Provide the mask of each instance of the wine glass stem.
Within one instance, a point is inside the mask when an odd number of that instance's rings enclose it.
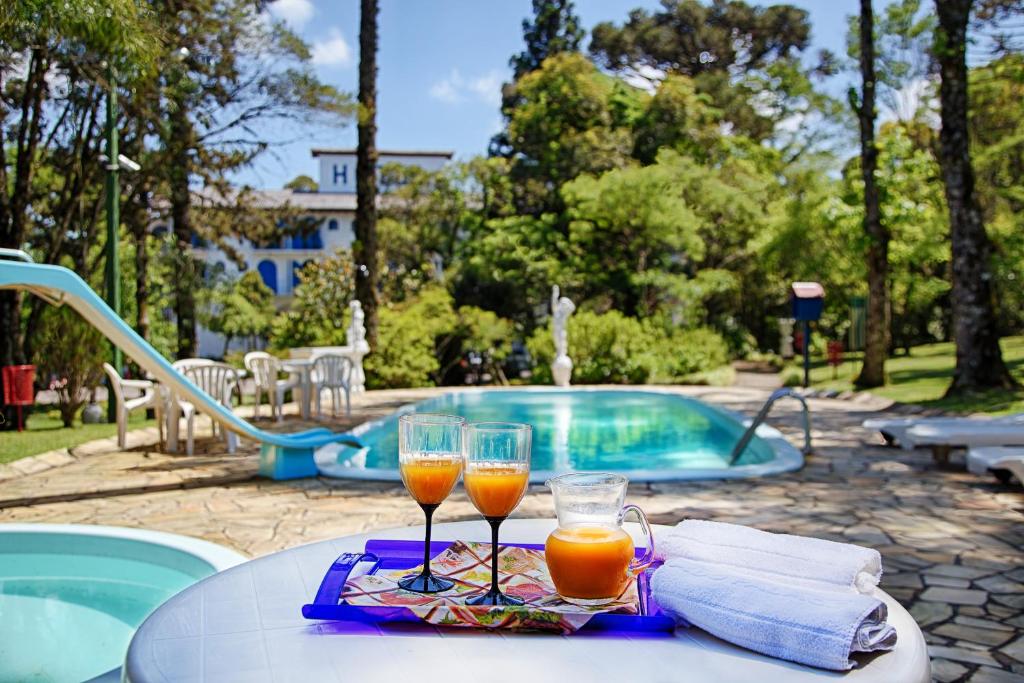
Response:
[[[492,583],[490,591],[492,595],[500,594],[498,574],[499,554],[499,527],[506,517],[485,517],[491,526],[492,538]]]
[[[424,576],[430,576],[431,539],[432,516],[439,504],[421,504],[420,505],[425,515],[426,520],[425,529],[424,558],[423,569],[421,573]]]

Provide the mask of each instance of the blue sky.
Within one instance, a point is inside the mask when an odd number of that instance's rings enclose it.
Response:
[[[530,0],[381,0],[378,93],[378,148],[454,150],[459,159],[485,153],[490,136],[500,128],[500,85],[510,77],[509,56],[522,50],[521,20],[531,12]],[[275,0],[270,11],[286,22],[311,44],[316,71],[323,80],[353,94],[357,86],[359,0]],[[316,175],[316,166],[308,151],[315,146],[355,146],[356,136],[354,124],[343,128],[298,131],[287,136],[291,140],[238,176],[237,180],[261,188],[277,188],[298,174]],[[841,54],[845,48],[846,16],[859,10],[854,0],[788,0],[811,12],[813,51],[824,46]],[[586,29],[607,19],[621,24],[632,7],[656,8],[658,0],[576,0],[576,9]]]

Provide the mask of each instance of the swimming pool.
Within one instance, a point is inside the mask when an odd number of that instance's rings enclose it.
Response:
[[[636,481],[726,478],[760,476],[801,468],[803,456],[774,429],[763,424],[735,466],[729,467],[730,453],[745,429],[742,416],[692,398],[665,391],[588,388],[561,389],[532,388],[453,391],[404,407],[389,416],[362,424],[351,431],[367,446],[361,450],[338,446],[327,447],[316,454],[317,465],[323,475],[346,478],[398,480],[397,425],[399,415],[410,412],[441,412],[464,416],[469,421],[510,421],[530,423],[534,428],[531,481],[541,482],[555,473],[596,470],[621,472]]]
[[[152,610],[188,585],[247,559],[216,544],[171,534],[124,528],[82,525],[0,524],[0,681],[83,681],[106,674],[113,680],[120,680],[111,671],[120,667],[134,630]]]

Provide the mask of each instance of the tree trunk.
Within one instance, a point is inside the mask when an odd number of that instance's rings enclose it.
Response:
[[[967,28],[973,0],[936,0],[938,23],[935,50],[941,73],[940,94],[941,129],[939,154],[949,211],[952,255],[952,305],[954,336],[956,344],[956,367],[948,395],[994,388],[1009,388],[1015,385],[1002,359],[992,295],[991,248],[974,188],[974,174],[970,157],[968,131],[968,74],[966,62]]]
[[[361,301],[365,317],[366,337],[371,348],[376,346],[378,331],[378,257],[376,197],[377,193],[376,106],[378,0],[361,0],[359,83],[358,95],[359,111],[357,158],[357,201],[353,258],[356,265],[356,297]]]
[[[189,180],[190,176],[190,153],[193,131],[185,110],[180,104],[171,114],[171,137],[169,144],[173,146],[170,174],[171,215],[175,242],[175,251],[173,255],[174,297],[177,332],[177,359],[195,357],[198,348],[196,320],[196,305],[193,291],[195,264],[191,254],[191,242],[194,232],[191,219]]]
[[[876,84],[872,0],[861,0],[859,32],[860,52],[859,58],[862,81],[862,91],[859,104],[856,108],[859,121],[861,149],[861,169],[864,187],[864,212],[863,229],[868,238],[867,264],[868,268],[868,295],[866,315],[866,333],[863,366],[854,384],[864,388],[876,387],[885,384],[884,367],[889,348],[888,309],[888,248],[890,236],[881,219],[878,191],[875,178],[878,152],[875,142],[875,118]]]

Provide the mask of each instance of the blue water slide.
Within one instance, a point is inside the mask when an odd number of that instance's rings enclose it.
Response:
[[[260,474],[273,479],[288,479],[318,475],[313,455],[317,448],[334,443],[361,448],[360,440],[352,434],[335,432],[322,428],[287,434],[266,432],[240,418],[172,367],[171,363],[141,337],[103,301],[81,277],[65,267],[32,263],[29,255],[19,250],[0,249],[0,289],[17,289],[32,293],[55,305],[69,305],[144,369],[177,395],[186,399],[225,428],[245,438],[261,443]]]

